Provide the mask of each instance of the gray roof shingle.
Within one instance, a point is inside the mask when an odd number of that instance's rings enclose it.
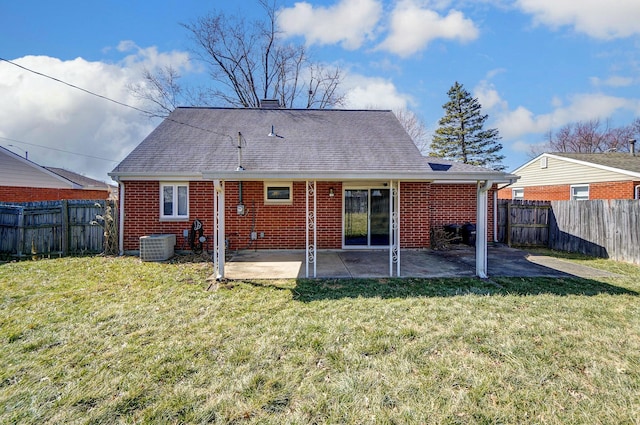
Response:
[[[318,110],[184,107],[176,109],[112,171],[112,175],[139,173],[153,175],[177,173],[232,172],[238,168],[238,133],[241,134],[242,167],[247,171],[260,172],[294,172],[314,171],[333,172],[350,171],[375,173],[412,172],[496,172],[486,169],[434,158],[423,157],[394,114],[387,110]],[[273,128],[275,135],[270,137]]]

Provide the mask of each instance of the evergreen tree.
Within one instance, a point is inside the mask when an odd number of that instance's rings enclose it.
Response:
[[[462,162],[466,164],[486,167],[501,171],[506,167],[500,163],[505,157],[499,153],[503,146],[498,142],[501,138],[497,129],[484,130],[483,126],[489,115],[482,115],[480,102],[469,94],[462,85],[457,82],[448,91],[449,100],[443,107],[446,115],[439,120],[439,126],[432,140],[430,155]]]

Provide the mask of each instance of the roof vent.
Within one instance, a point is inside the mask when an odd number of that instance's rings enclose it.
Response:
[[[635,146],[636,140],[634,139],[629,139],[630,148],[630,152],[632,156],[635,156]]]
[[[279,100],[275,99],[264,99],[260,101],[260,108],[263,109],[278,109],[280,108],[280,104]]]

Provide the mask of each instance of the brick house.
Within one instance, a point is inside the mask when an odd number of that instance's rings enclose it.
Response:
[[[494,206],[487,200],[497,185],[515,177],[504,173],[439,159],[423,157],[391,111],[361,110],[298,110],[262,107],[258,108],[177,108],[110,173],[120,186],[121,253],[137,253],[140,236],[155,234],[175,234],[179,241],[196,219],[200,221],[214,253],[214,263],[219,277],[224,277],[224,245],[233,250],[250,248],[306,250],[307,264],[315,265],[315,250],[366,249],[389,249],[390,274],[399,273],[400,249],[422,249],[430,246],[431,228],[452,223],[477,222],[477,237],[479,241],[479,275],[486,274],[486,240],[493,237],[493,229],[487,229],[487,215],[493,216]]]
[[[631,153],[619,153],[615,152],[586,154],[576,153],[544,153],[516,169],[513,173],[520,177],[516,183],[499,190],[498,196],[501,199],[543,200],[550,201],[574,200],[617,199],[639,199],[640,191],[640,157],[635,155],[634,148]]]
[[[0,146],[0,202],[10,202],[17,203],[41,201],[68,200],[96,200],[107,199],[115,195],[114,188],[103,182],[95,180],[65,169],[52,167],[43,167]]]

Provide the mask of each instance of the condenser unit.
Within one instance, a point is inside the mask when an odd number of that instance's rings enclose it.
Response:
[[[158,235],[140,236],[140,259],[143,261],[163,261],[171,258],[174,254],[174,247],[176,243],[176,236],[173,234],[162,234]]]

